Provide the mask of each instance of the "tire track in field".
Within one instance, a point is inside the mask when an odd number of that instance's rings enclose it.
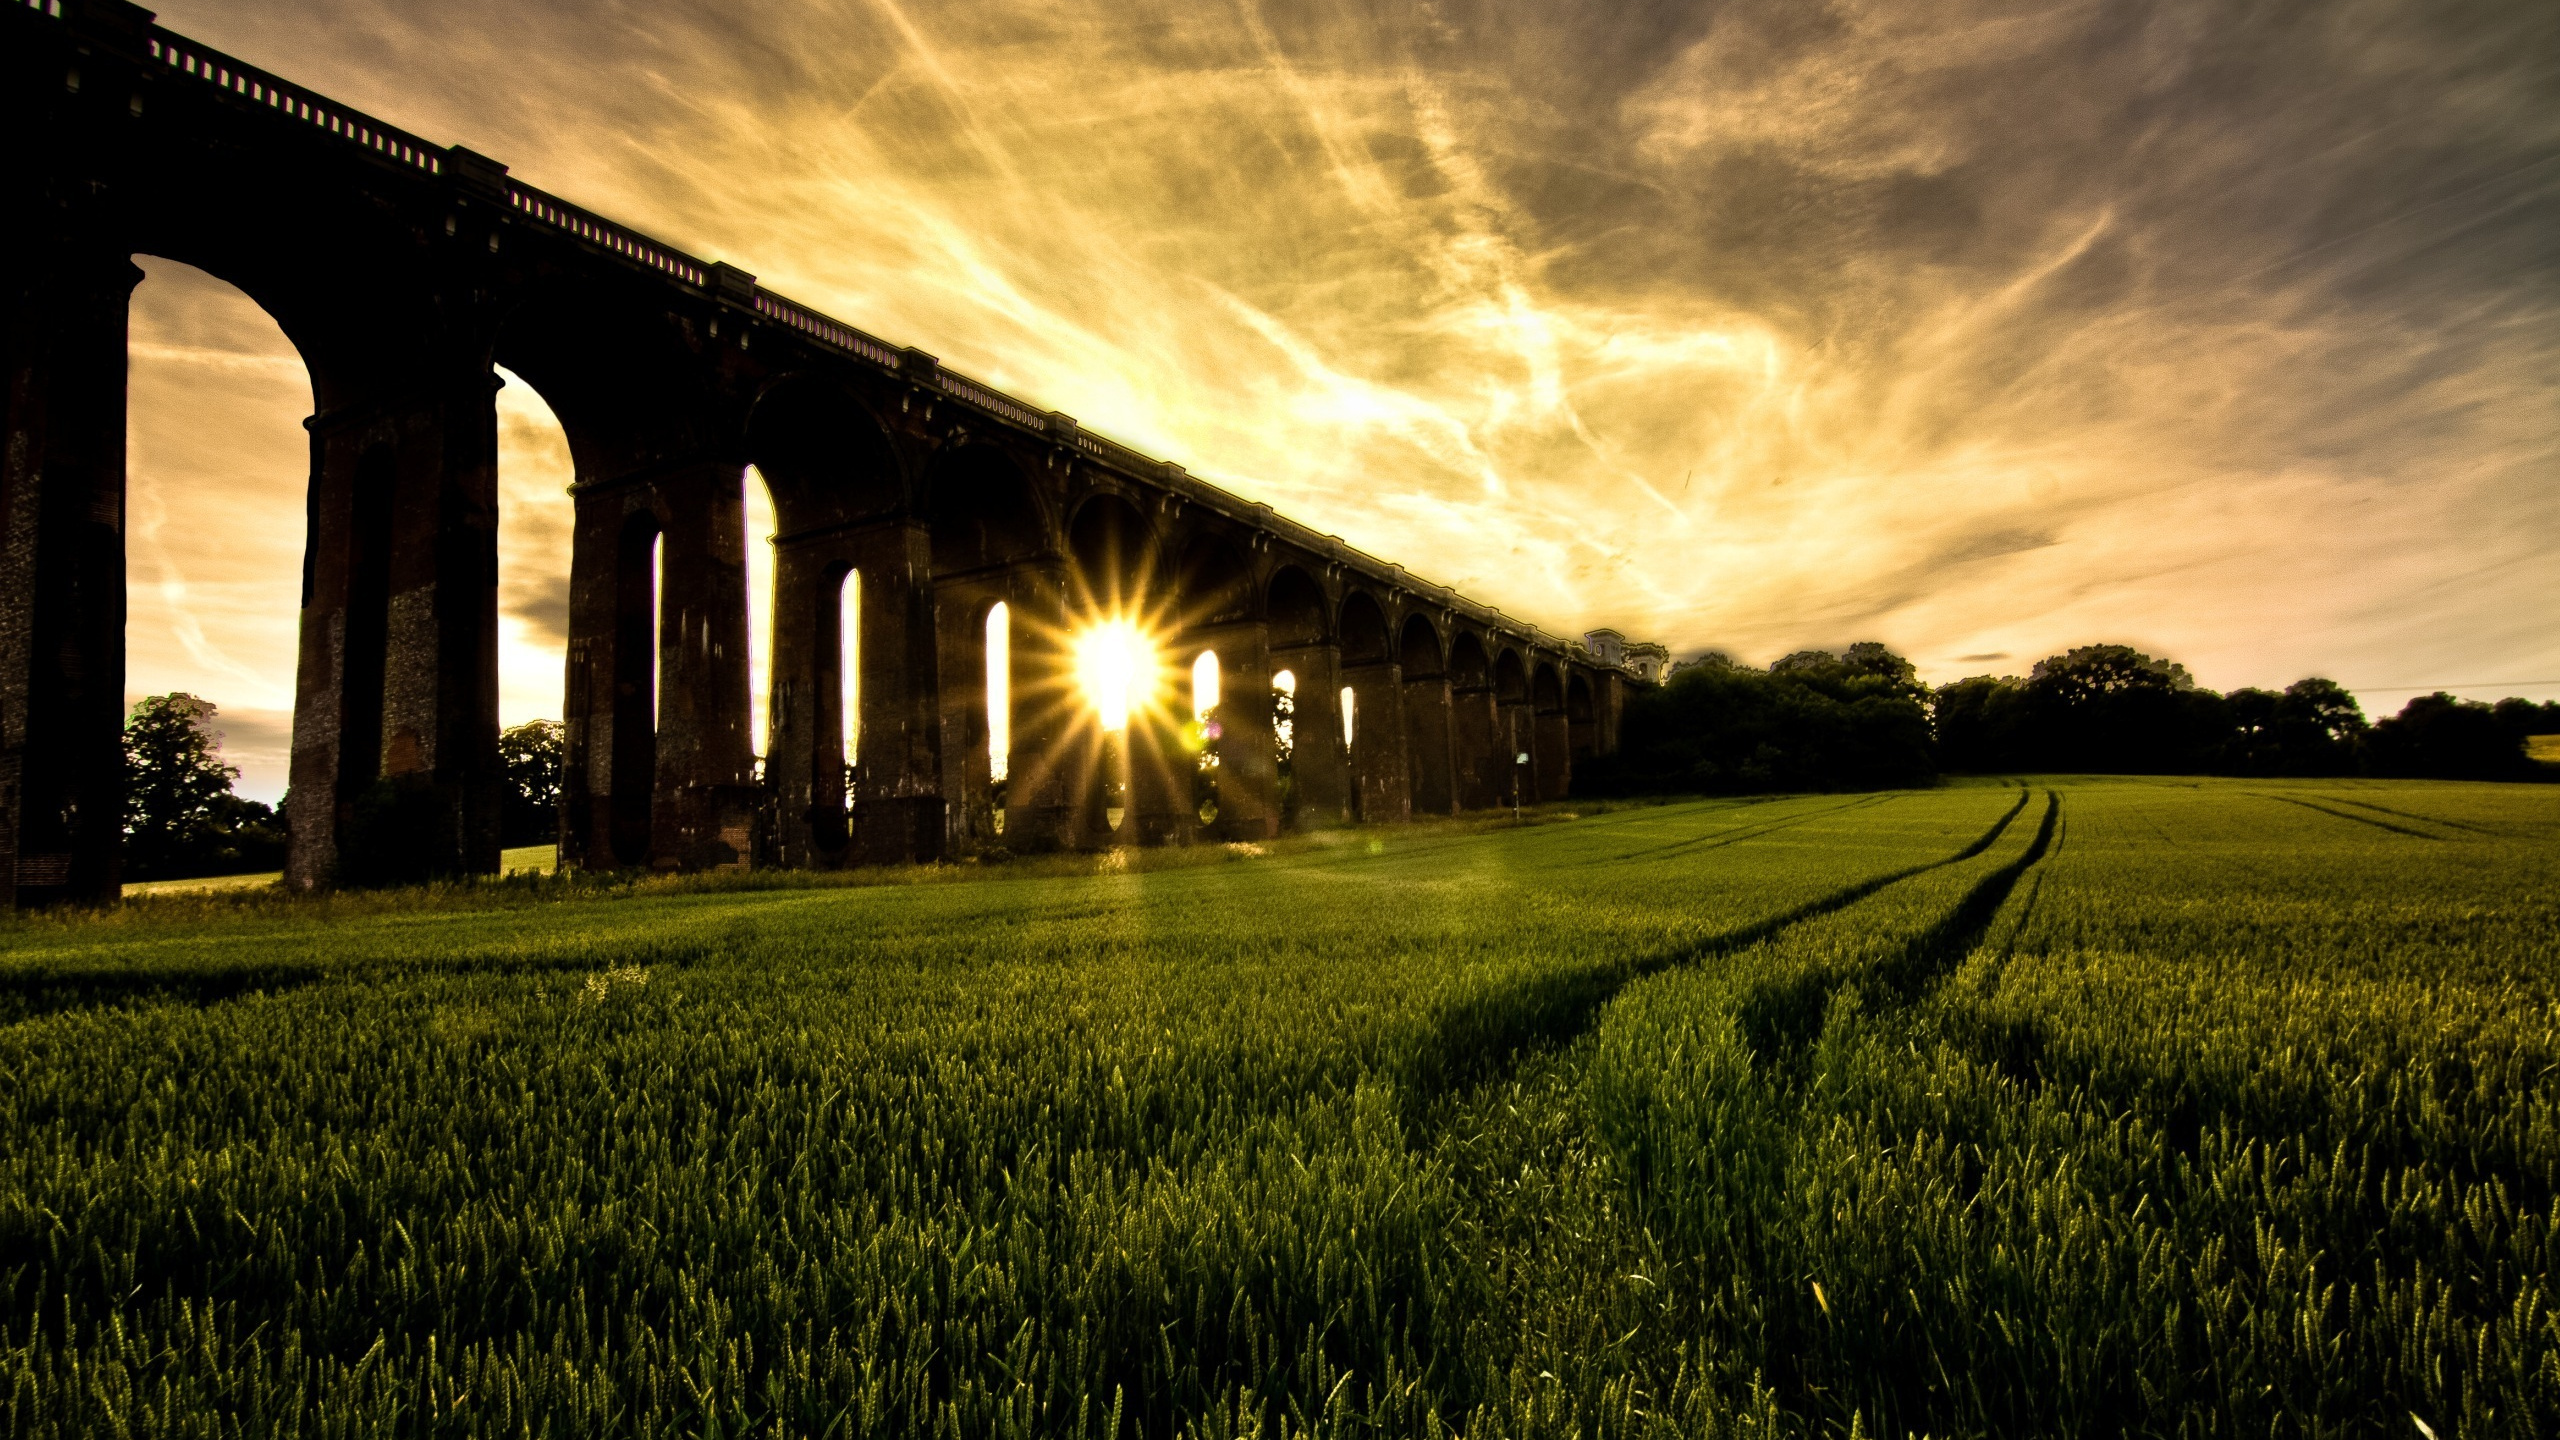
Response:
[[[2332,817],[2406,836],[2441,843],[2442,837],[2385,821],[2352,814],[2293,797],[2257,792],[2250,792],[2258,798],[2280,801]]]
[[[1885,803],[1895,798],[1891,795],[1876,795],[1862,798],[1846,804],[1765,822],[1755,827],[1748,823],[1626,853],[1580,862],[1584,866],[1616,863],[1639,858],[1650,858],[1690,848],[1716,848],[1788,829],[1811,821]]]
[[[2489,827],[2396,809],[2340,796],[2334,795],[2327,797],[2336,803],[2374,811],[2384,814],[2487,836],[2496,836],[2502,832]]]
[[[2038,865],[2054,847],[2061,814],[2058,792],[2046,790],[2046,808],[2035,836],[2021,856],[1978,881],[1951,913],[1907,944],[1901,954],[1880,969],[1880,978],[1910,1001],[1935,980],[1952,971],[1981,942],[2021,878]]]
[[[1430,1015],[1399,1082],[1405,1093],[1425,1103],[1495,1080],[1514,1069],[1527,1051],[1569,1043],[1595,1025],[1599,1013],[1627,984],[1662,971],[1719,957],[1771,940],[1791,928],[1842,910],[1895,884],[1975,858],[1995,845],[2032,799],[2032,791],[2022,788],[2015,803],[1982,834],[1951,855],[1859,881],[1767,918],[1618,962],[1536,974],[1444,1003]],[[2051,837],[2059,800],[2048,790],[2048,810],[2030,856],[2040,859]],[[2032,860],[2003,867],[2011,885]],[[1854,807],[1838,807],[1820,814],[1837,814]]]

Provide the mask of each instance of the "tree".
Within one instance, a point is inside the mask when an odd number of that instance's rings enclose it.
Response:
[[[502,843],[509,846],[530,845],[556,840],[565,748],[565,727],[560,721],[534,720],[503,731],[498,745],[504,773]]]
[[[282,865],[283,828],[269,806],[236,796],[231,789],[240,772],[219,759],[220,735],[210,725],[218,710],[214,704],[183,692],[149,697],[137,703],[127,723],[124,741],[126,766],[125,869],[136,880],[253,872]]]
[[[2194,772],[2214,767],[2228,727],[2221,696],[2199,689],[2183,666],[2120,644],[2082,646],[2037,663],[2025,683],[2027,733],[2033,738],[2021,759],[2028,768],[2112,773]]]
[[[2398,715],[2386,718],[2374,727],[2373,747],[2377,771],[2387,775],[2432,778],[2495,780],[2525,778],[2534,773],[2521,735],[2510,729],[2491,706],[2439,692],[2412,698]]]
[[[2364,746],[2368,729],[2359,703],[2344,688],[2325,678],[2306,678],[2279,692],[2250,688],[2235,690],[2222,698],[2225,731],[2219,768],[2225,773],[2265,776],[2320,776],[2358,773],[2365,764]]]
[[[2325,678],[2312,677],[2299,680],[2286,688],[2275,710],[2275,732],[2283,773],[2291,775],[2333,775],[2358,773],[2367,761],[2364,752],[2370,729],[2359,702],[2343,686]]]
[[[1952,682],[1934,692],[1931,703],[1938,758],[1944,769],[1962,773],[1987,773],[2027,768],[2025,758],[2029,749],[2024,682],[2015,676],[1976,676]]]
[[[1712,792],[1864,789],[1929,783],[1935,776],[1925,695],[1908,660],[1870,642],[1839,653],[1807,650],[1781,659],[1764,672],[1717,656],[1681,667],[1658,689],[1637,690],[1627,705],[1619,755],[1577,767],[1577,787],[1596,793]]]

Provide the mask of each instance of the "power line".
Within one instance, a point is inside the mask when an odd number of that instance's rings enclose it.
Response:
[[[2351,691],[2372,691],[2389,693],[2447,691],[2466,689],[2480,690],[2503,688],[2516,689],[2560,686],[2560,680],[2510,681],[2495,682],[2440,682],[2418,685],[2389,686],[2348,684],[2341,687]]]

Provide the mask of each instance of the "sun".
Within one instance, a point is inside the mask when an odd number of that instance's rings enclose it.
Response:
[[[1135,622],[1122,617],[1098,621],[1075,637],[1072,647],[1075,676],[1104,731],[1125,730],[1131,710],[1138,708],[1154,688],[1157,663],[1154,644]]]

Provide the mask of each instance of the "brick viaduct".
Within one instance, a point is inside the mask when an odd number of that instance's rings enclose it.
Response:
[[[0,475],[0,878],[19,905],[117,894],[122,795],[126,327],[137,253],[184,261],[239,287],[277,321],[305,360],[315,391],[289,810],[289,879],[307,887],[353,869],[488,873],[499,861],[496,365],[534,385],[565,428],[576,468],[561,859],[570,865],[836,865],[930,859],[1000,841],[1013,849],[1268,836],[1286,821],[1384,820],[1565,795],[1575,759],[1612,749],[1628,670],[1155,461],[763,289],[743,270],[702,261],[521,183],[488,157],[432,144],[167,31],[120,0],[5,0],[0,29],[6,112],[6,449]],[[1060,639],[1081,617],[1126,602],[1153,607],[1177,657],[1214,648],[1225,672],[1217,814],[1204,821],[1190,789],[1196,765],[1161,722],[1132,727],[1124,804],[1106,812],[1094,781],[1097,734],[1077,718]],[[777,514],[769,756],[752,753],[742,476],[750,463],[766,478]],[[1010,777],[990,781],[984,621],[999,600],[1013,617]],[[858,743],[845,755],[839,591],[858,576]],[[1282,815],[1270,680],[1283,667],[1298,680],[1291,815]]]

